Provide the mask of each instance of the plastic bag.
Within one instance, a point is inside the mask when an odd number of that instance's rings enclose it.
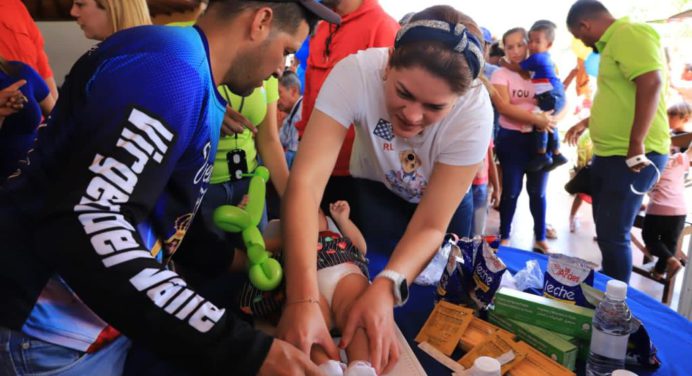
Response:
[[[514,276],[514,281],[515,281],[517,290],[522,291],[533,288],[541,290],[543,288],[544,280],[544,274],[537,260],[529,260],[526,263],[526,267],[518,271]]]
[[[439,248],[435,255],[423,271],[418,275],[413,283],[423,286],[428,286],[437,284],[439,281],[448,259],[451,247],[458,239],[456,235],[448,234]]]

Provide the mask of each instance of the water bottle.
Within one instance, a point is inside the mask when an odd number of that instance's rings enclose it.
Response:
[[[596,308],[592,322],[592,334],[589,354],[586,367],[586,376],[603,376],[610,375],[616,370],[624,368],[628,340],[632,327],[632,315],[625,301],[627,290],[627,284],[617,280],[611,280],[607,282],[605,298]]]

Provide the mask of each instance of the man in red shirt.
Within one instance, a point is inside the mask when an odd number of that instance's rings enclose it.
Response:
[[[321,86],[334,66],[342,59],[358,51],[374,47],[382,47],[393,46],[396,34],[400,25],[382,9],[377,0],[325,0],[321,2],[332,9],[342,17],[342,24],[338,26],[323,22],[319,24],[315,33],[310,42],[308,59],[305,77],[305,86],[301,121],[296,124],[301,138],[308,122]],[[339,153],[336,164],[326,188],[322,202],[328,203],[340,200],[346,200],[352,202],[353,185],[349,170],[349,162],[355,134],[352,125]]]
[[[0,3],[0,55],[7,60],[20,61],[30,66],[38,72],[44,80],[50,89],[51,95],[57,100],[57,89],[53,73],[49,65],[47,56],[44,50],[44,40],[39,30],[22,1],[18,0],[2,0]]]

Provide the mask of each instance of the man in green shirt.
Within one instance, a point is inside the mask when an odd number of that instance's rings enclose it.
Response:
[[[655,30],[646,24],[632,23],[627,18],[615,19],[600,2],[593,0],[579,0],[572,6],[567,17],[567,24],[571,34],[601,54],[598,78],[598,88],[591,111],[591,117],[577,124],[568,131],[566,138],[569,143],[574,143],[588,126],[593,143],[592,182],[593,212],[598,242],[603,258],[603,273],[628,283],[632,267],[630,240],[630,231],[641,205],[644,191],[649,190],[657,181],[660,171],[665,167],[670,141],[669,137],[664,96],[665,78],[665,60],[658,35]]]

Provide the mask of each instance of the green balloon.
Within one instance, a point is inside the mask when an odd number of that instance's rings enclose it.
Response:
[[[266,184],[269,180],[269,170],[263,166],[259,166],[255,171],[249,185],[247,197],[247,204],[245,208],[229,205],[223,205],[214,210],[213,219],[216,225],[224,231],[236,233],[240,232],[247,251],[249,266],[248,270],[250,282],[261,291],[270,291],[276,289],[283,279],[283,270],[278,261],[272,258],[270,253],[266,251],[262,235],[257,227],[261,220],[264,208],[266,189]]]
[[[236,206],[228,205],[223,205],[214,210],[213,219],[216,225],[223,230],[227,232],[237,233],[242,231],[251,225],[251,219],[249,214],[243,209]]]

